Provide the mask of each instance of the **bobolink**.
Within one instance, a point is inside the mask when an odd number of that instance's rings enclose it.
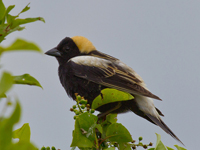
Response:
[[[68,95],[75,100],[75,93],[77,93],[85,98],[91,106],[94,99],[100,94],[102,89],[109,88],[113,88],[125,92],[129,93],[134,96],[134,99],[125,101],[110,103],[100,106],[97,110],[103,113],[107,112],[114,113],[121,113],[131,111],[140,116],[146,119],[152,123],[160,127],[167,133],[182,143],[178,138],[162,120],[160,116],[164,116],[159,109],[157,109],[154,105],[152,98],[154,99],[161,100],[159,97],[153,94],[147,89],[143,80],[133,69],[129,67],[118,59],[103,53],[97,51],[93,44],[86,38],[81,36],[76,36],[71,38],[69,37],[64,38],[56,47],[46,52],[45,54],[56,57],[59,63],[58,72],[61,84],[65,89]]]

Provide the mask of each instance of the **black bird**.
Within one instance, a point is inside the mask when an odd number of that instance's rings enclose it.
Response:
[[[152,123],[161,127],[164,131],[183,144],[179,139],[162,120],[160,116],[164,116],[159,109],[157,109],[154,105],[152,98],[154,99],[161,100],[159,97],[153,94],[147,89],[143,80],[133,69],[129,67],[118,59],[108,55],[96,50],[92,43],[86,38],[81,36],[76,36],[71,38],[69,37],[64,38],[56,47],[46,52],[45,54],[56,57],[59,63],[58,72],[61,84],[65,89],[68,95],[75,100],[75,92],[87,99],[90,106],[95,98],[100,94],[102,89],[108,88],[112,88],[132,94],[135,98],[131,100],[111,103],[109,103],[104,105],[96,109],[103,113],[121,113],[131,111],[140,116],[146,119]]]

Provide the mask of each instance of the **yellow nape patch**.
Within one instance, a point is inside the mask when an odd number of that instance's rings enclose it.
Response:
[[[81,53],[86,53],[86,54],[94,50],[96,50],[96,49],[92,43],[93,42],[91,42],[86,38],[82,36],[75,36],[71,38],[77,46]]]

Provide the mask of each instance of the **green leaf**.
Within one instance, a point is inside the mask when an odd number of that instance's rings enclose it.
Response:
[[[16,41],[8,47],[6,48],[0,47],[0,49],[3,49],[5,51],[13,51],[20,50],[24,50],[28,51],[26,50],[31,50],[39,52],[42,52],[40,48],[35,44],[31,42],[25,41],[27,40],[20,39],[16,39]]]
[[[71,145],[71,147],[77,147],[75,146],[82,147],[93,147],[94,145],[94,143],[88,139],[85,135],[83,135],[79,125],[79,121],[77,120],[79,116],[78,116],[75,122],[75,128],[73,132],[73,137]]]
[[[9,26],[7,25],[9,24],[5,24],[5,19],[8,18],[8,13],[16,6],[14,5],[10,5],[6,10],[6,11],[1,21],[0,20],[0,24],[4,26],[4,25]],[[8,21],[6,22],[8,23]],[[2,31],[1,30],[1,32],[2,32]],[[5,32],[5,31],[4,30],[4,32]],[[4,34],[4,36],[5,36],[5,35]]]
[[[25,123],[22,127],[14,131],[13,132],[13,136],[11,137],[16,138],[18,138],[20,142],[21,141],[30,142],[30,137],[31,133],[29,124],[27,123]]]
[[[13,83],[13,78],[11,74],[7,72],[3,72],[0,82],[0,97],[4,97],[6,92],[12,87]]]
[[[14,78],[14,83],[17,84],[24,84],[38,86],[42,88],[42,86],[40,84],[35,78],[28,74],[22,74],[24,75],[17,76],[13,76]]]
[[[119,150],[132,150],[131,145],[127,143],[121,143],[120,141],[119,146]]]
[[[13,23],[17,17],[18,16],[13,16],[9,14],[6,15],[7,19],[8,26],[9,28],[8,29],[10,30],[14,28],[14,26],[12,26]],[[10,32],[8,31],[7,31],[8,33]]]
[[[100,95],[97,96],[94,100],[92,104],[92,109],[95,109],[99,107],[108,103],[116,102],[119,101],[123,101],[130,100],[134,98],[131,94],[117,90],[115,89],[107,88],[102,90]]]
[[[16,6],[14,5],[10,5],[6,10],[4,15],[0,22],[1,26],[4,25],[8,26],[8,24],[5,24],[5,18],[9,17],[8,16],[8,13]]]
[[[133,140],[128,130],[120,123],[116,123],[112,124],[108,127],[106,132],[106,136],[110,138],[108,139],[113,142],[117,142],[120,143],[125,142],[129,142],[133,141]]]
[[[174,150],[174,149],[166,146],[167,148],[167,150]]]
[[[1,21],[4,17],[6,10],[6,9],[2,1],[3,0],[0,0],[0,23]]]
[[[186,149],[177,145],[173,145],[178,149],[176,150],[186,150]]]
[[[117,114],[109,114],[106,116],[106,120],[101,123],[101,125],[103,129],[102,138],[106,138],[106,134],[108,127],[112,124],[117,122]]]
[[[11,144],[12,136],[12,132],[14,124],[17,124],[15,123],[19,122],[21,111],[20,105],[18,101],[16,103],[15,109],[10,117],[3,120],[4,121],[0,120],[0,148],[1,150],[6,149],[6,147],[10,145]]]
[[[155,148],[150,148],[147,150],[155,150]]]
[[[23,24],[25,24],[37,21],[43,21],[45,24],[45,22],[44,18],[40,17],[35,17],[37,18],[32,18],[18,19],[13,20],[12,23],[11,28],[13,28]]]
[[[4,94],[0,95],[0,98],[7,98],[7,96],[3,93]]]
[[[101,134],[103,133],[103,129],[101,125],[100,124],[96,124],[95,129],[96,127]]]
[[[18,14],[20,14],[29,10],[31,8],[27,5],[31,4],[29,3],[24,7],[26,8],[22,8],[24,9]]]
[[[79,123],[80,129],[86,131],[86,134],[85,135],[89,140],[94,141],[96,137],[96,133],[95,131],[96,125],[98,118],[98,117],[90,113],[86,112],[84,113],[83,113],[80,115],[79,116],[77,119],[78,123]]]
[[[107,121],[111,123],[116,123],[117,121],[117,114],[108,114],[106,117],[106,121]]]
[[[157,140],[155,150],[167,150],[167,149],[163,143],[162,143],[160,134],[157,134],[156,132]]]
[[[9,14],[7,14],[7,22],[9,25],[11,29],[11,26],[14,21],[17,17],[18,16],[13,16]],[[13,26],[13,28],[14,28],[14,27]]]
[[[16,6],[14,5],[10,5],[6,10],[5,16],[7,17],[7,16],[11,10]]]

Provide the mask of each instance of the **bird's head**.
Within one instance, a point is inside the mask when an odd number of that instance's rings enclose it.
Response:
[[[68,61],[70,59],[74,57],[82,55],[86,55],[95,50],[97,50],[96,49],[92,43],[86,38],[82,36],[75,36],[71,38],[69,37],[64,38],[56,47],[46,52],[45,54],[56,57],[59,63],[60,64],[61,64]]]

